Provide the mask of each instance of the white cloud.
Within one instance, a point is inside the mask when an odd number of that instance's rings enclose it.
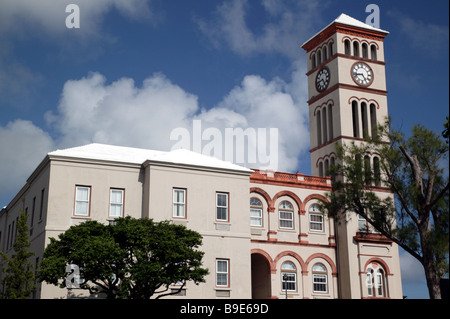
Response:
[[[269,128],[277,128],[279,133],[278,146],[278,170],[296,170],[299,153],[308,147],[309,136],[306,121],[307,117],[306,110],[295,103],[295,99],[288,91],[289,85],[278,78],[268,82],[259,76],[248,76],[214,107],[207,110],[200,110],[197,96],[190,94],[171,82],[161,74],[156,74],[146,79],[141,87],[136,86],[132,79],[123,78],[109,84],[104,76],[98,73],[91,73],[82,79],[67,81],[63,89],[57,112],[47,112],[46,117],[47,121],[60,135],[57,144],[61,147],[68,147],[95,142],[148,148],[168,151],[176,142],[170,140],[170,133],[176,128],[185,128],[193,136],[192,125],[194,120],[202,120],[202,131],[210,127],[219,129],[224,138],[226,128],[266,128],[269,134]],[[246,166],[257,168],[253,162]],[[235,145],[236,149],[245,146]],[[202,141],[203,146],[208,142]]]
[[[32,172],[44,158],[46,154],[54,148],[53,142],[50,136],[31,122],[18,119],[9,123],[5,126],[0,126],[0,200],[5,200],[10,197],[24,185],[26,180]]]
[[[254,53],[271,52],[280,53],[291,58],[296,58],[299,54],[301,41],[308,35],[313,33],[313,29],[316,24],[320,23],[320,19],[318,7],[325,4],[314,1],[284,1],[266,0],[262,2],[262,5],[267,17],[267,21],[259,28],[262,32],[252,32],[246,19],[246,14],[251,6],[249,1],[235,0],[230,0],[217,7],[216,11],[211,21],[198,20],[198,25],[200,29],[216,47],[220,47],[224,45],[236,53],[242,55],[249,55]]]
[[[173,84],[161,74],[156,74],[144,81],[142,87],[137,87],[131,78],[122,78],[110,84],[106,83],[104,76],[98,73],[90,73],[87,77],[77,80],[67,81],[64,86],[58,108],[56,113],[47,113],[46,117],[49,123],[53,125],[61,135],[58,144],[62,147],[72,146],[94,142],[167,150],[171,147],[168,143],[171,129],[174,127],[190,125],[188,119],[198,108],[197,97],[184,91],[179,87]]]
[[[95,35],[99,33],[103,15],[114,8],[121,14],[131,19],[148,20],[154,20],[157,16],[153,14],[150,8],[148,0],[126,0],[128,1],[114,0],[40,0],[37,4],[35,0],[2,0],[0,15],[0,34],[8,32],[14,34],[28,30],[33,30],[35,35],[38,29],[38,34],[53,35],[60,35],[67,31],[65,22],[66,18],[70,13],[66,13],[66,7],[70,4],[75,4],[79,6],[80,10],[80,28],[73,34],[80,35]]]

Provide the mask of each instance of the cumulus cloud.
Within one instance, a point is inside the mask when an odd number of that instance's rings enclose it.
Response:
[[[122,78],[107,84],[107,79],[99,73],[94,72],[78,80],[70,80],[65,83],[56,112],[47,112],[45,116],[48,124],[58,132],[59,137],[56,143],[59,147],[69,147],[94,142],[148,148],[162,150],[168,150],[176,144],[177,138],[171,140],[171,132],[178,128],[185,129],[189,134],[189,148],[193,149],[194,140],[193,120],[201,120],[201,134],[208,128],[216,128],[220,135],[221,143],[225,147],[226,128],[252,129],[256,132],[263,128],[267,135],[255,137],[264,143],[266,155],[277,156],[277,166],[273,169],[284,170],[295,170],[297,166],[297,157],[308,145],[309,136],[306,121],[306,108],[302,109],[296,104],[295,99],[288,91],[289,85],[278,78],[268,81],[257,75],[246,76],[240,85],[235,86],[214,108],[200,110],[198,97],[185,91],[161,74],[156,74],[146,79],[140,87],[131,78]],[[249,145],[256,145],[259,140],[251,139],[242,143],[238,141],[233,146],[235,150],[248,150]],[[270,140],[270,128],[277,129],[277,141]],[[270,142],[277,143],[277,154],[270,154]],[[257,168],[258,163],[249,163],[247,158],[239,164]],[[208,140],[195,141],[200,147],[199,151],[203,151]],[[225,148],[218,158],[226,159]],[[236,162],[237,158],[233,157],[232,161]]]
[[[4,201],[11,200],[12,196],[24,185],[26,180],[32,172],[49,151],[54,150],[54,143],[50,135],[32,123],[33,122],[18,119],[0,127],[0,201]]]
[[[54,126],[60,134],[58,144],[62,147],[80,145],[93,142],[140,147],[147,147],[164,150],[168,149],[168,137],[173,127],[189,125],[188,119],[198,108],[197,97],[186,92],[181,88],[173,84],[163,74],[156,74],[146,79],[140,87],[136,86],[133,80],[129,78],[123,78],[108,84],[105,77],[98,73],[91,73],[82,79],[67,81],[64,85],[59,105],[56,113],[50,112],[46,113],[46,118],[49,124]]]

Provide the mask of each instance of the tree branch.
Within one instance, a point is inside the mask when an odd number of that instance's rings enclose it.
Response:
[[[184,280],[183,283],[178,290],[170,292],[171,293],[161,294],[163,295],[159,295],[154,299],[158,299],[165,296],[174,295],[179,293],[184,287],[186,282]],[[170,288],[169,287],[168,285],[166,291]]]

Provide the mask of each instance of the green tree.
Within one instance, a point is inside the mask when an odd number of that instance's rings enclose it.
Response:
[[[1,282],[0,298],[7,299],[27,299],[36,289],[35,278],[33,269],[33,265],[29,262],[29,258],[35,254],[29,250],[31,243],[29,240],[29,230],[27,224],[27,215],[21,210],[19,218],[17,222],[17,234],[15,242],[13,246],[14,254],[10,257],[2,251],[0,254],[6,267],[2,267],[2,270],[5,275]]]
[[[420,125],[414,126],[411,137],[407,138],[400,132],[391,129],[389,119],[383,126],[379,126],[374,137],[366,139],[366,143],[354,142],[347,145],[337,145],[337,156],[341,162],[329,172],[334,176],[333,191],[328,194],[329,202],[323,204],[330,214],[339,219],[351,211],[363,216],[372,227],[407,251],[421,263],[424,269],[430,298],[435,299],[441,298],[440,279],[448,272],[449,232],[449,179],[442,166],[442,162],[448,155],[448,145],[440,136]],[[394,195],[394,200],[390,196],[379,198],[375,192],[378,188],[373,185],[387,186]],[[377,155],[380,160],[376,167],[370,167],[364,159],[366,154]]]
[[[136,219],[129,217],[116,219],[114,225],[104,225],[95,221],[89,221],[70,228],[65,232],[59,235],[59,240],[52,238],[50,243],[45,250],[38,275],[40,280],[62,287],[72,287],[73,274],[67,265],[74,264],[83,282],[78,288],[87,289],[92,293],[105,293],[109,299],[120,298],[147,299],[158,293],[157,298],[177,293],[184,287],[186,281],[192,281],[197,284],[204,281],[204,276],[208,273],[207,269],[202,268],[202,260],[204,253],[197,249],[202,243],[201,235],[180,225],[175,225],[166,221],[156,222],[150,219]],[[169,291],[170,285],[179,282],[184,282],[177,291]]]

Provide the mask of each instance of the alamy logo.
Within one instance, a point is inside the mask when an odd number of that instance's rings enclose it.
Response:
[[[65,11],[66,13],[70,13],[66,18],[65,23],[66,27],[70,29],[73,28],[80,28],[80,10],[78,5],[74,4],[69,4],[68,6],[67,4]]]
[[[65,281],[66,287],[70,289],[75,288],[80,288],[80,285],[84,283],[84,280],[81,278],[80,273],[80,269],[77,265],[73,264],[68,264],[70,265],[67,265],[65,270],[68,275]]]
[[[372,26],[376,28],[380,28],[380,10],[378,5],[374,4],[370,4],[366,6],[366,10],[365,11],[366,13],[370,13],[367,17],[365,23]]]
[[[219,128],[213,127],[209,127],[203,130],[201,120],[193,120],[192,133],[187,129],[181,127],[173,129],[170,134],[170,141],[177,141],[170,150],[181,149],[187,149],[199,153],[237,164],[254,167],[257,166],[261,169],[270,169],[276,171],[278,168],[278,128],[255,128],[249,127],[244,129],[239,127],[231,128],[225,128],[223,132]]]

